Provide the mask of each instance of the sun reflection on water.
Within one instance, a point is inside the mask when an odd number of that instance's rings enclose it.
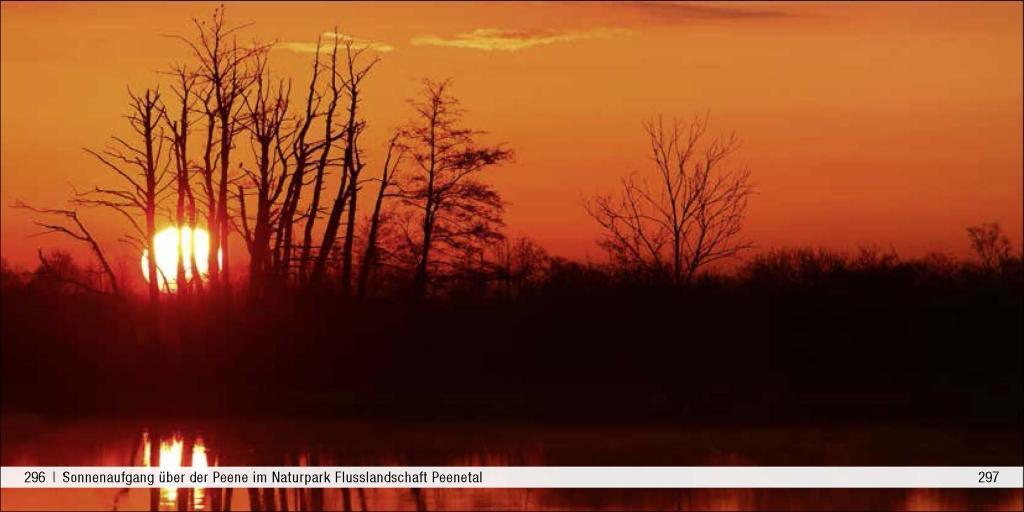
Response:
[[[192,467],[200,468],[204,468],[208,467],[207,455],[205,445],[202,437],[197,437],[193,446],[192,457]],[[205,498],[206,493],[204,488],[193,488],[193,510],[204,510]]]
[[[185,439],[179,432],[171,436],[160,440],[159,467],[166,469],[180,468],[184,465]],[[159,509],[164,510],[178,510],[179,490],[176,486],[160,488]],[[208,467],[207,449],[202,437],[197,437],[191,447],[191,467]],[[206,509],[206,494],[205,489],[199,488],[184,489],[187,502],[191,502],[191,510],[201,511]],[[142,466],[152,467],[152,463],[150,453],[152,440],[148,432],[143,432],[142,439]]]

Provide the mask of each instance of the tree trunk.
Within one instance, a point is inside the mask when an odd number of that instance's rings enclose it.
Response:
[[[216,289],[220,275],[220,261],[219,257],[220,245],[217,199],[213,184],[213,175],[214,171],[212,154],[216,119],[212,110],[207,113],[207,133],[204,156],[203,182],[206,194],[207,204],[206,220],[209,239],[207,259],[208,263],[208,280],[211,288]]]
[[[229,240],[230,228],[227,205],[227,196],[229,176],[229,164],[232,136],[230,122],[230,106],[218,105],[218,109],[220,113],[221,131],[220,160],[220,178],[218,194],[217,236],[219,240],[219,248],[222,255],[221,286],[225,299],[230,295],[230,277]]]
[[[325,157],[321,157],[321,162],[317,166],[317,170],[314,181],[311,203],[308,212],[304,229],[299,261],[300,275],[305,276],[307,271],[311,251],[313,230],[318,213],[323,183],[323,178],[326,165]],[[344,190],[347,174],[343,174],[340,188]],[[326,146],[324,152],[328,151]]]
[[[377,257],[377,249],[376,244],[384,195],[390,179],[389,169],[394,143],[393,139],[386,158],[379,188],[371,218],[364,255],[361,261],[357,282],[357,296],[361,298],[365,297],[370,272]]]
[[[342,257],[342,270],[341,277],[343,296],[348,297],[351,293],[352,258],[354,235],[354,230],[356,222],[356,211],[358,184],[358,171],[353,173],[351,181],[349,185],[349,202],[347,216],[347,222]]]
[[[418,260],[414,278],[414,289],[416,297],[421,297],[426,294],[428,275],[428,270],[429,254],[432,241],[432,237],[433,223],[429,212],[430,208],[430,202],[428,197],[428,202],[427,213],[425,213],[422,227],[423,235],[420,251],[420,256]]]

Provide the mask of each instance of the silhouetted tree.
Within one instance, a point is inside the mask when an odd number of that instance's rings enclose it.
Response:
[[[19,201],[15,207],[29,210],[48,217],[70,221],[70,224],[57,223],[57,220],[37,220],[33,222],[46,231],[40,234],[53,233],[63,234],[86,244],[97,259],[106,278],[110,291],[115,295],[120,295],[118,281],[101,247],[91,233],[80,219],[76,210],[35,208]],[[45,267],[52,267],[51,262],[40,251],[39,256],[41,264]],[[85,283],[80,283],[77,285],[96,292],[94,287]]]
[[[228,241],[231,229],[227,199],[230,180],[229,170],[234,136],[241,131],[242,99],[259,74],[254,65],[254,59],[268,51],[270,45],[257,43],[241,46],[237,40],[237,32],[245,26],[231,26],[226,25],[223,6],[216,8],[210,22],[193,19],[197,31],[196,40],[175,36],[188,45],[198,62],[197,77],[207,92],[203,96],[207,103],[205,107],[209,121],[215,121],[219,136],[217,141],[219,172],[219,179],[216,185],[215,204],[208,205],[213,213],[210,229],[210,246],[209,255],[211,284],[215,286],[222,277],[222,285],[230,286],[229,272],[230,262]],[[213,162],[207,159],[209,172],[212,176]],[[211,192],[215,187],[210,183]],[[207,139],[212,143],[212,137]],[[220,265],[215,264],[220,259]]]
[[[329,215],[317,256],[310,275],[310,283],[319,284],[323,277],[327,261],[336,240],[342,214],[347,205],[349,209],[348,225],[342,251],[342,287],[347,294],[350,289],[351,273],[352,233],[354,229],[356,196],[359,184],[358,179],[364,164],[361,159],[358,147],[358,139],[365,127],[365,121],[360,119],[358,110],[362,82],[379,60],[375,57],[365,64],[360,64],[360,58],[369,47],[355,48],[352,39],[345,39],[344,44],[346,52],[346,67],[343,79],[343,87],[348,100],[347,119],[343,132],[344,152],[342,162],[342,173],[337,193]],[[322,164],[318,164],[318,176],[321,172]],[[329,130],[325,138],[330,139]],[[310,214],[315,212],[311,207]]]
[[[331,52],[329,70],[330,70],[329,87],[324,94],[328,98],[327,107],[324,113],[324,137],[318,146],[319,156],[316,161],[311,201],[307,210],[299,261],[300,275],[303,279],[309,275],[309,264],[313,246],[313,230],[321,212],[321,198],[326,168],[334,163],[330,155],[335,143],[347,137],[347,130],[336,131],[334,125],[337,108],[345,89],[345,80],[338,69],[338,51],[340,43],[339,38],[335,37]],[[343,166],[338,196],[343,194],[348,177],[347,166]],[[351,52],[347,58],[352,59]]]
[[[103,294],[102,285],[96,282],[95,278],[96,272],[78,265],[69,252],[62,250],[56,250],[47,255],[40,248],[37,252],[39,264],[33,273],[30,284],[33,288],[40,289],[47,293],[60,294],[72,294],[82,291],[98,294]]]
[[[502,287],[501,292],[508,297],[512,297],[516,295],[529,283],[539,280],[548,267],[549,257],[543,247],[528,238],[521,237],[513,239],[506,239],[495,245],[494,252],[494,257],[498,280]]]
[[[186,278],[186,265],[190,265],[190,272],[194,283],[200,283],[199,272],[194,250],[190,250],[187,256],[184,251],[185,240],[181,235],[181,229],[187,222],[190,229],[190,248],[195,248],[196,208],[195,200],[191,188],[191,165],[188,153],[188,138],[192,122],[190,114],[194,108],[195,98],[193,91],[197,77],[184,66],[176,66],[171,73],[176,82],[171,88],[179,102],[180,107],[174,119],[165,111],[166,120],[171,132],[171,141],[174,155],[176,204],[174,216],[174,224],[178,232],[176,276],[176,284],[179,295],[188,293],[190,284]]]
[[[275,222],[275,206],[283,190],[287,175],[283,169],[278,149],[282,129],[287,115],[290,85],[282,80],[273,91],[265,54],[257,57],[258,67],[253,91],[244,97],[245,114],[243,125],[250,134],[255,163],[254,169],[242,166],[245,175],[255,194],[255,210],[250,228],[243,185],[238,185],[238,199],[241,212],[238,217],[250,256],[250,292],[260,295],[265,284],[266,275],[270,270],[270,244]]]
[[[378,244],[378,237],[380,230],[383,202],[393,181],[398,167],[404,154],[403,150],[398,144],[400,133],[396,133],[389,141],[388,147],[379,183],[378,191],[369,221],[364,253],[361,260],[357,282],[357,297],[365,297],[370,274],[373,268],[377,264],[379,251]]]
[[[308,139],[313,120],[323,115],[319,110],[323,95],[317,88],[322,66],[320,62],[321,39],[318,38],[313,61],[313,68],[307,91],[304,111],[295,121],[295,127],[290,141],[284,138],[279,142],[277,151],[284,167],[291,167],[291,174],[282,204],[275,238],[273,256],[278,275],[286,278],[290,272],[293,248],[293,230],[305,182],[306,171],[316,150],[330,150],[320,145],[329,144],[330,138],[319,142]],[[325,116],[325,123],[332,124],[333,108],[331,116]],[[336,96],[332,95],[332,103],[337,104]],[[333,87],[332,91],[341,93],[337,87]],[[303,266],[300,262],[300,274]]]
[[[213,101],[213,88],[206,87],[201,93],[200,100],[201,111],[204,122],[204,133],[202,157],[201,163],[198,165],[199,185],[203,194],[200,201],[205,207],[205,218],[210,238],[210,245],[207,256],[208,266],[208,279],[212,287],[219,280],[220,268],[220,263],[213,248],[216,236],[217,216],[217,191],[214,180],[216,171],[216,114]]]
[[[358,193],[361,188],[360,175],[365,165],[362,159],[363,155],[358,146],[357,141],[365,126],[365,122],[353,124],[352,120],[356,113],[357,104],[360,100],[359,95],[359,86],[364,77],[380,59],[376,58],[360,69],[354,67],[358,54],[353,56],[351,40],[346,40],[347,62],[347,92],[350,101],[349,108],[349,125],[346,130],[346,160],[350,162],[348,167],[347,208],[347,220],[341,257],[342,261],[341,276],[343,294],[347,296],[351,293],[353,261],[353,253],[358,197]]]
[[[448,93],[450,82],[426,80],[421,99],[410,101],[415,111],[414,118],[403,131],[403,142],[415,165],[397,182],[403,203],[417,213],[420,235],[418,240],[409,240],[415,261],[414,276],[414,289],[417,296],[426,293],[432,265],[440,258],[432,252],[440,248],[463,254],[466,247],[495,241],[501,238],[498,228],[502,225],[503,203],[499,194],[491,187],[478,179],[478,175],[488,168],[511,158],[512,152],[500,146],[483,146],[475,138],[483,133],[460,127],[463,111],[457,99]]]
[[[136,95],[129,90],[130,108],[126,117],[132,130],[139,139],[133,143],[117,136],[112,137],[114,142],[100,152],[84,149],[120,177],[124,185],[119,188],[96,187],[77,196],[76,202],[83,205],[108,207],[118,212],[128,219],[133,230],[125,239],[136,245],[138,249],[146,251],[149,295],[151,305],[157,305],[159,298],[159,275],[153,243],[155,233],[158,196],[164,188],[166,164],[163,154],[164,137],[161,125],[165,112],[160,100],[160,92],[155,89],[147,89],[142,95]],[[143,218],[141,226],[138,220],[139,215]]]
[[[599,195],[586,203],[587,212],[602,227],[603,237],[600,242],[615,263],[627,268],[668,277],[677,283],[687,281],[704,265],[733,256],[750,245],[737,239],[751,191],[749,170],[724,168],[725,160],[738,149],[740,143],[735,134],[707,137],[708,118],[695,116],[690,122],[673,121],[668,127],[661,118],[644,124],[656,170],[653,183],[635,173],[621,179],[622,189],[618,195]]]
[[[1011,258],[1011,251],[1009,239],[1002,231],[1001,226],[997,223],[985,223],[969,227],[967,229],[971,247],[983,265],[988,269],[994,270],[1003,267]]]

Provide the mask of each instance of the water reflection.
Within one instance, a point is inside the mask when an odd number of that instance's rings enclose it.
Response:
[[[138,465],[163,467],[214,466],[589,465],[930,465],[1019,465],[1021,443],[1019,432],[965,432],[914,428],[784,429],[741,429],[627,426],[607,427],[504,425],[423,425],[335,422],[223,422],[139,427],[138,423],[105,421],[57,423],[11,421],[4,417],[3,465]],[[58,490],[4,489],[0,506],[3,510],[200,510],[204,511],[399,510],[816,510],[1022,510],[1022,490],[773,489],[604,489],[192,489],[167,487],[152,493],[146,489],[66,489]]]
[[[158,467],[168,469],[184,467],[196,467],[203,468],[208,467],[207,450],[202,437],[196,437],[191,444],[190,457],[186,460],[185,448],[186,444],[184,436],[178,431],[171,435],[160,439],[159,444]],[[175,486],[161,488],[159,492],[158,510],[186,510],[203,511],[208,510],[206,489],[200,488],[179,488]],[[152,467],[152,442],[149,431],[143,430],[140,441],[142,456],[142,465],[146,467]],[[186,504],[191,506],[179,506]]]

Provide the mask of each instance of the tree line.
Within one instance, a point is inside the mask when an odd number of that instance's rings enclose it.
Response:
[[[503,198],[480,176],[513,156],[509,148],[479,142],[482,132],[463,126],[463,109],[448,80],[424,80],[420,96],[410,101],[411,118],[388,137],[381,161],[371,162],[362,140],[368,125],[363,106],[363,88],[379,61],[372,47],[334,31],[319,36],[299,102],[292,99],[293,79],[276,75],[271,69],[271,43],[241,43],[243,25],[230,25],[221,6],[206,20],[194,19],[192,36],[172,36],[189,49],[190,61],[171,65],[164,73],[171,85],[130,92],[126,118],[130,137],[113,136],[104,148],[85,150],[116,177],[118,185],[76,191],[71,203],[76,206],[109,208],[121,214],[130,228],[122,240],[147,256],[148,277],[160,274],[152,244],[162,215],[177,227],[206,228],[210,234],[208,275],[202,277],[193,253],[190,259],[179,242],[176,275],[148,279],[148,295],[154,304],[173,281],[176,295],[231,293],[231,236],[241,236],[248,256],[248,293],[260,297],[276,287],[336,288],[346,295],[366,296],[384,274],[407,273],[412,293],[421,297],[447,273],[482,260],[482,252],[503,240]],[[100,261],[108,261],[100,245],[79,219],[77,209],[33,209],[49,218],[39,226],[83,240]],[[106,263],[104,275],[111,291],[120,291],[115,273]],[[330,174],[336,174],[336,186],[328,188]]]
[[[64,234],[86,244],[98,261],[104,284],[89,287],[121,293],[124,289],[103,250],[81,219],[77,206],[116,210],[129,226],[123,240],[146,258],[149,301],[156,305],[163,291],[183,295],[231,296],[231,237],[241,237],[248,257],[247,294],[258,298],[285,288],[315,291],[330,289],[355,298],[399,290],[417,297],[455,285],[498,286],[509,292],[552,262],[542,247],[526,238],[510,240],[503,233],[504,200],[484,178],[514,155],[506,146],[482,143],[482,132],[463,125],[464,110],[447,80],[424,80],[418,97],[409,100],[410,119],[390,132],[375,162],[363,141],[369,124],[363,103],[366,85],[380,61],[371,45],[333,31],[319,36],[300,90],[293,91],[293,79],[272,72],[272,42],[240,42],[246,25],[230,25],[221,6],[207,19],[192,19],[192,34],[172,36],[188,50],[188,60],[170,65],[161,73],[170,85],[128,92],[127,136],[113,136],[105,147],[85,151],[111,173],[119,185],[75,191],[70,209],[30,208],[44,218],[36,222],[44,231]],[[754,247],[740,236],[748,202],[755,191],[748,168],[731,163],[742,143],[735,133],[713,134],[707,113],[683,120],[656,118],[644,123],[650,173],[633,172],[621,177],[618,192],[586,199],[584,208],[600,229],[599,245],[608,253],[610,267],[648,279],[679,285],[690,283],[707,267]],[[179,240],[175,276],[162,276],[152,244],[162,218],[194,237],[199,226],[209,231],[208,276],[201,273],[190,241]],[[1008,257],[1009,244],[996,225],[978,225],[968,230],[975,250],[989,266]]]

